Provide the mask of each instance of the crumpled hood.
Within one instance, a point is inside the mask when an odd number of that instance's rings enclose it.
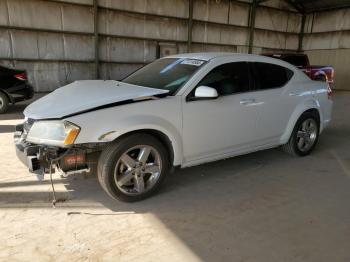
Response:
[[[166,90],[156,89],[133,85],[111,80],[86,80],[82,81],[76,81],[68,85],[62,87],[30,104],[24,111],[24,115],[29,118],[37,119],[58,118],[62,118],[66,116],[106,105],[124,101],[145,98],[156,95],[168,93],[170,91]]]

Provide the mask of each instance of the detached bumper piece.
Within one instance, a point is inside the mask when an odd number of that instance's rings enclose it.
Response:
[[[21,161],[23,164],[27,166],[30,172],[36,173],[36,171],[38,171],[42,169],[41,165],[36,153],[39,152],[39,148],[36,146],[32,146],[26,147],[21,144],[16,144],[16,152],[17,156]]]
[[[38,155],[40,151],[40,147],[37,145],[33,145],[29,144],[23,140],[22,136],[23,132],[23,125],[17,125],[15,128],[14,138],[16,150],[16,154],[19,160],[26,166],[27,166],[30,172],[38,174],[38,175],[43,173],[43,168],[44,168],[41,164],[39,160]]]

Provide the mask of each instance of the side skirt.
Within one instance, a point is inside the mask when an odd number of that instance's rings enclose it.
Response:
[[[255,152],[273,148],[280,146],[280,144],[276,143],[269,143],[271,144],[266,144],[258,146],[254,148],[245,149],[241,150],[237,150],[222,154],[218,154],[203,158],[185,162],[181,165],[181,169],[182,168],[190,167],[206,163],[212,162],[229,158],[233,157],[247,154]]]

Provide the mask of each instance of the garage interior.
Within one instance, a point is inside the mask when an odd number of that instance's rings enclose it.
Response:
[[[30,101],[13,106],[8,113],[0,116],[0,242],[0,260],[31,260],[35,258],[39,261],[64,260],[82,261],[86,260],[143,261],[350,261],[350,208],[348,202],[350,195],[350,93],[348,69],[350,65],[350,1],[342,0],[150,0],[0,0],[0,64],[27,70],[29,79],[37,93],[34,99],[76,80],[89,79],[120,79],[157,58],[176,53],[217,51],[260,54],[265,53],[303,53],[308,55],[312,65],[332,65],[335,69],[333,121],[329,129],[325,130],[315,151],[309,157],[293,158],[277,149],[264,151],[177,171],[170,175],[160,194],[139,203],[127,204],[110,200],[100,188],[95,176],[54,177],[60,201],[55,210],[51,206],[51,186],[48,178],[39,183],[16,158],[13,146],[13,127],[23,121],[22,111]]]
[[[139,1],[81,0],[67,1],[9,0],[0,0],[0,59],[2,64],[27,69],[31,81],[37,92],[48,92],[73,81],[85,79],[121,79],[143,65],[148,63],[159,57],[174,53],[219,51],[245,53],[303,52],[309,55],[312,64],[333,65],[335,69],[337,82],[334,89],[349,90],[347,83],[347,66],[350,62],[350,10],[348,0],[338,0],[301,1],[296,0],[282,1],[274,0],[266,1],[258,0],[251,2],[247,1],[207,0],[143,0]]]

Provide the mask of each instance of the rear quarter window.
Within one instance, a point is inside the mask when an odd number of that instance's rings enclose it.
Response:
[[[252,72],[255,84],[255,88],[253,89],[260,90],[269,89],[283,87],[291,79],[293,75],[293,71],[287,68],[275,64],[258,62],[254,62],[252,65]]]

